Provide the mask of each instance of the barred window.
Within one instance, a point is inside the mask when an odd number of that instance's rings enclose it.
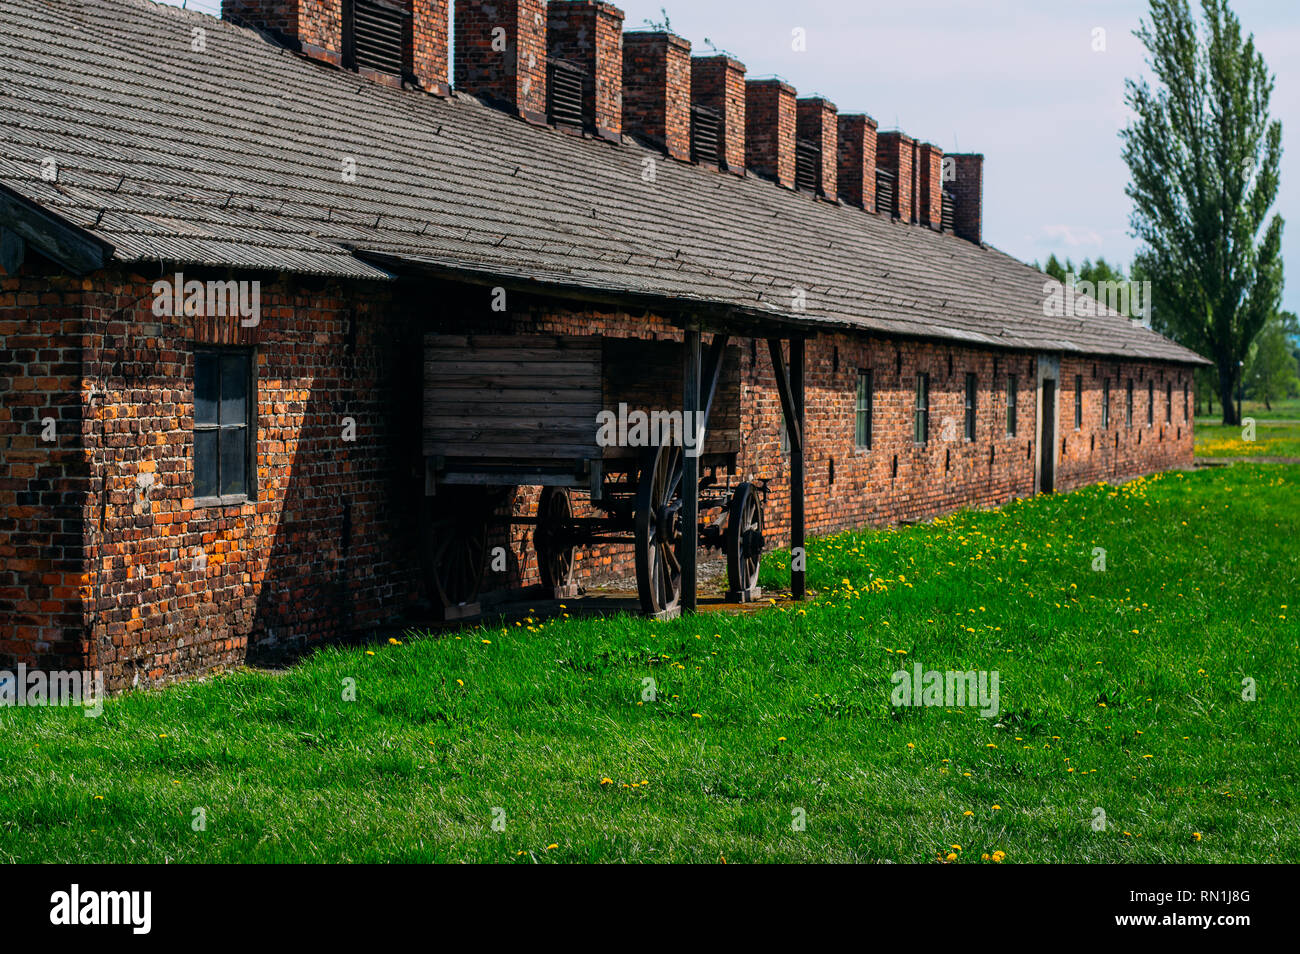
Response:
[[[1131,378],[1127,380],[1126,393],[1126,427],[1131,427],[1133,423],[1134,399],[1134,383]]]
[[[1111,380],[1108,378],[1104,380],[1103,387],[1102,418],[1102,429],[1109,429],[1110,425],[1110,404]]]
[[[1076,375],[1075,380],[1075,384],[1074,425],[1076,430],[1082,428],[1083,418],[1083,375]]]

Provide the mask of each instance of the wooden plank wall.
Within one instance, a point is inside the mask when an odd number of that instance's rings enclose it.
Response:
[[[424,447],[425,456],[462,457],[520,463],[599,458],[595,423],[601,397],[601,339],[593,336],[469,336],[429,335],[425,336]]]

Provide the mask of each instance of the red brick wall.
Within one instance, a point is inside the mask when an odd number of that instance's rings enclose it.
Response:
[[[792,86],[779,80],[751,80],[746,82],[746,161],[749,168],[757,174],[775,180],[787,188],[793,188],[795,180],[795,150],[797,119],[796,92]]]
[[[836,201],[838,194],[838,174],[839,156],[838,133],[838,110],[834,104],[822,98],[797,99],[796,117],[797,135],[799,139],[815,141],[820,146],[822,158],[819,188],[822,194],[831,201]]]
[[[245,329],[234,319],[166,318],[152,314],[152,276],[105,271],[83,281],[30,270],[0,281],[0,441],[0,497],[6,518],[0,529],[0,661],[103,669],[111,686],[145,683],[258,659],[403,617],[424,598],[415,514],[422,491],[420,344],[424,331],[588,334],[681,340],[665,320],[598,309],[569,310],[517,293],[504,314],[491,311],[491,288],[298,281],[263,284],[261,322]],[[1038,357],[847,335],[827,335],[808,342],[808,529],[812,533],[926,518],[962,506],[987,506],[1036,492]],[[1182,367],[1067,358],[1060,365],[1058,489],[1191,463],[1193,424],[1182,415]],[[246,345],[256,349],[258,427],[255,500],[222,506],[199,506],[193,498],[193,384],[195,347],[202,344]],[[788,455],[782,451],[780,406],[765,346],[741,345],[741,477],[772,482],[765,516],[773,544],[788,542]],[[486,577],[485,592],[537,581],[530,527],[497,533],[513,550],[509,572]],[[628,575],[633,566],[631,548],[607,545],[580,552],[581,579]],[[855,448],[854,407],[859,368],[875,375],[872,448]],[[931,424],[924,446],[912,440],[916,373],[930,374]],[[964,383],[968,370],[980,376],[977,440],[964,439]],[[1019,378],[1017,434],[1006,435],[1006,379]],[[1100,392],[1105,378],[1113,380],[1111,428],[1100,428]],[[1073,429],[1075,374],[1085,379],[1084,426]],[[507,506],[530,516],[537,492],[524,488]],[[1124,425],[1125,382],[1135,381],[1134,426]],[[1147,380],[1155,381],[1156,422],[1146,425]],[[58,441],[40,442],[39,422],[53,416]],[[1173,422],[1165,423],[1165,382],[1174,383]],[[356,441],[343,440],[345,417],[356,421]],[[428,300],[444,302],[440,318],[429,317]]]
[[[623,35],[623,132],[639,135],[664,148],[669,156],[684,161],[691,159],[690,122],[691,92],[691,46],[689,42],[672,34],[656,32],[628,32]]]
[[[1150,363],[1130,363],[1069,357],[1061,362],[1059,410],[1059,487],[1068,488],[1189,464],[1193,456],[1193,383],[1190,369]],[[1102,428],[1104,383],[1111,381],[1111,408],[1109,428]],[[1134,413],[1131,427],[1126,422],[1126,382],[1134,380]],[[1082,377],[1082,427],[1075,428],[1076,378]],[[1155,422],[1148,425],[1148,381],[1154,381]],[[1167,422],[1167,384],[1173,384],[1173,406]],[[1187,415],[1183,413],[1183,385],[1188,387]]]
[[[550,55],[578,64],[586,69],[595,80],[587,89],[583,113],[593,121],[598,135],[617,140],[622,134],[623,49],[622,28],[624,14],[618,7],[600,0],[551,0],[547,7],[547,44]]]
[[[494,101],[534,121],[544,122],[547,114],[546,16],[544,0],[463,0],[455,4],[455,85],[457,89]],[[504,30],[506,50],[493,50],[494,31]]]
[[[864,115],[841,115],[838,120],[839,165],[837,175],[837,191],[844,201],[872,212],[876,211],[876,175],[877,123],[871,117]]]
[[[738,61],[725,55],[692,58],[692,103],[715,110],[720,115],[719,138],[719,152],[723,165],[727,171],[744,175],[746,162],[746,67]]]
[[[83,318],[81,281],[32,264],[13,277],[0,273],[0,669],[19,661],[50,669],[82,669],[85,654],[82,600],[85,577],[84,509],[89,489],[88,466],[81,437],[84,413],[82,373]]]
[[[407,477],[412,471],[400,422],[413,397],[394,394],[391,383],[419,372],[400,364],[402,353],[418,350],[388,318],[388,289],[372,285],[312,283],[262,286],[262,321],[255,329],[240,328],[235,320],[158,319],[152,312],[151,278],[106,274],[86,297],[89,334],[82,375],[98,399],[88,410],[82,439],[91,464],[91,491],[86,504],[88,665],[103,670],[110,685],[121,686],[241,663],[396,617],[418,592],[415,567],[403,554],[413,549]],[[247,344],[256,348],[258,428],[255,499],[238,505],[198,506],[193,499],[193,374],[195,345]],[[356,420],[356,442],[343,441],[344,418]]]

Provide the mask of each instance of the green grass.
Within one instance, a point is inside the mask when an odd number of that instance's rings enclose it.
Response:
[[[1262,401],[1247,400],[1242,403],[1242,413],[1244,417],[1251,417],[1261,420],[1300,420],[1300,396],[1273,401],[1271,408],[1266,407]],[[1216,400],[1214,413],[1204,415],[1198,414],[1195,418],[1198,428],[1202,422],[1215,423],[1222,420],[1220,407]]]
[[[1300,467],[1246,466],[1170,474],[950,517],[906,529],[850,533],[810,544],[810,577],[818,601],[741,616],[710,615],[662,624],[623,616],[502,626],[361,649],[326,649],[284,673],[243,672],[113,699],[97,720],[66,709],[0,709],[0,859],[30,861],[718,861],[930,861],[952,852],[965,864],[997,851],[1015,863],[1300,861],[1299,629],[1296,620]],[[919,662],[927,669],[996,670],[1000,675],[1000,719],[955,706],[890,710],[891,673]],[[641,702],[646,678],[657,680],[658,701]],[[1257,701],[1242,701],[1245,677],[1258,683]],[[767,561],[768,583],[779,582],[779,553]],[[207,831],[191,830],[197,807],[206,809]],[[505,831],[492,830],[494,806],[505,810]],[[1106,550],[1105,572],[1093,570],[1095,547]],[[356,679],[357,701],[342,701],[348,679]],[[795,810],[806,812],[806,830],[792,830]],[[1092,829],[1096,808],[1106,813],[1106,830]]]
[[[1261,420],[1256,420],[1253,440],[1244,440],[1247,432],[1243,427],[1198,423],[1195,430],[1194,454],[1199,457],[1229,458],[1248,457],[1285,457],[1300,458],[1300,421],[1271,423]]]

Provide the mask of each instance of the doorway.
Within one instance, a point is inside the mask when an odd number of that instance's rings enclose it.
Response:
[[[1057,396],[1056,392],[1057,382],[1054,378],[1043,378],[1041,386],[1040,406],[1042,410],[1042,427],[1039,445],[1039,471],[1040,475],[1039,488],[1041,493],[1052,494],[1055,489],[1056,442],[1057,426]]]

